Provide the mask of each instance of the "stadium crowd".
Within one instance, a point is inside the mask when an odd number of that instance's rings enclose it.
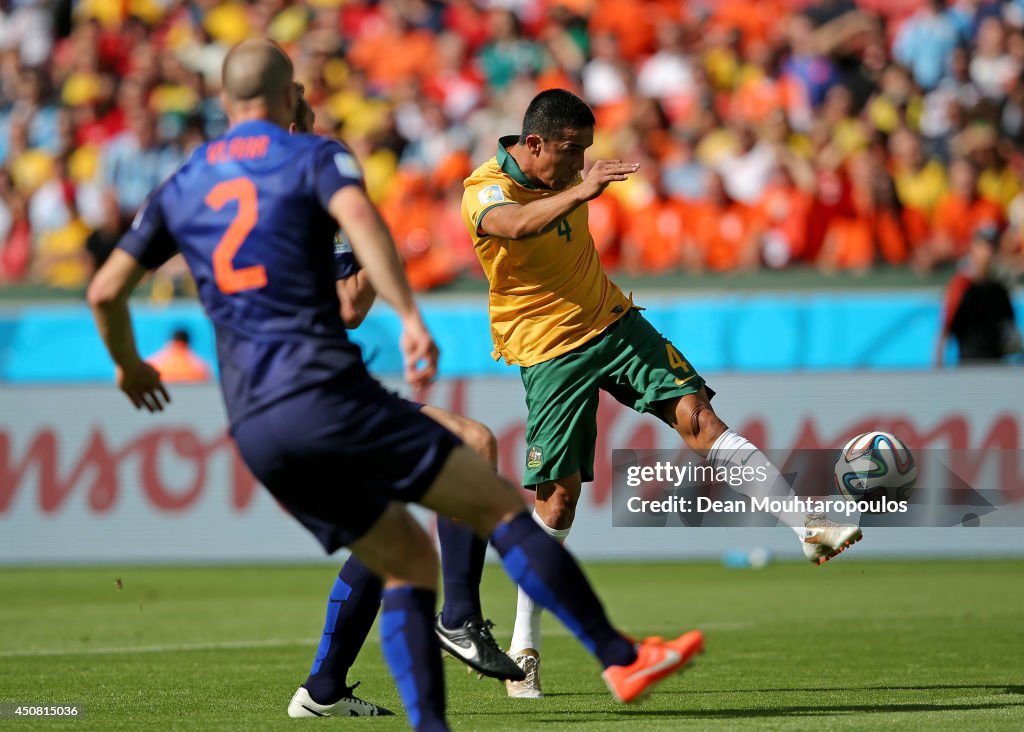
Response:
[[[888,264],[922,272],[963,258],[978,227],[998,226],[1003,260],[1018,274],[1024,267],[1024,0],[878,0],[809,2],[798,0],[503,0],[432,2],[425,0],[0,0],[0,284],[29,282],[80,290],[151,191],[203,140],[224,132],[226,121],[218,101],[220,64],[229,47],[254,33],[269,36],[287,48],[317,116],[317,130],[346,140],[364,165],[368,188],[392,228],[415,288],[427,290],[479,269],[459,212],[463,177],[493,153],[499,136],[518,131],[526,104],[538,90],[560,86],[580,93],[594,108],[599,124],[589,157],[641,161],[640,173],[590,203],[591,230],[607,267],[632,274],[775,269],[804,263],[829,272]],[[185,270],[172,262],[161,280],[170,292]]]

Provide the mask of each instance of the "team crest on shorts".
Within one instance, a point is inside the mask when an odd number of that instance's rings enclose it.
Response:
[[[543,461],[543,457],[541,448],[537,446],[531,446],[528,452],[527,457],[526,465],[528,469],[533,470],[540,468]]]

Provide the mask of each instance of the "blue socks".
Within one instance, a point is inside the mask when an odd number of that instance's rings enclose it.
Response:
[[[353,556],[351,556],[340,571],[330,594],[323,633],[309,677],[304,685],[313,700],[321,704],[330,704],[348,694],[347,673],[364,643],[380,607],[383,586],[380,579]],[[343,629],[342,633],[335,635],[335,629]]]
[[[510,576],[533,600],[555,614],[592,654],[596,656],[605,668],[612,665],[629,665],[637,659],[634,645],[611,626],[600,602],[578,565],[564,547],[544,532],[526,510],[499,526],[492,533],[491,542],[501,556],[503,565]]]
[[[396,683],[411,726],[418,732],[449,730],[445,721],[445,692],[440,647],[434,629],[433,620],[437,593],[427,590],[403,586],[385,590],[383,594],[383,610],[380,624],[383,654]]]
[[[348,693],[347,673],[364,644],[380,607],[383,587],[381,581],[354,556],[350,557],[340,571],[330,594],[323,633],[310,674],[304,685],[313,700],[322,704],[332,703]],[[438,516],[438,532],[442,547],[445,596],[442,619],[446,627],[455,628],[472,618],[481,616],[479,589],[486,553],[486,544],[463,524]]]
[[[383,591],[381,580],[352,555],[340,571],[330,593],[323,635],[309,677],[303,685],[318,704],[330,704],[349,694],[347,673],[364,643],[383,601],[381,620],[382,651],[394,677],[411,724],[415,730],[424,732],[446,730],[444,681],[440,650],[433,626],[436,592],[405,587]]]
[[[467,527],[449,518],[437,515],[437,527],[441,550],[444,597],[441,619],[444,626],[451,629],[459,627],[474,617],[482,617],[479,592],[487,545]]]

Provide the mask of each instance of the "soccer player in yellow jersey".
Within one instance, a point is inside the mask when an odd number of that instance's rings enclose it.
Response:
[[[600,388],[638,412],[651,414],[673,427],[687,444],[716,467],[741,464],[765,467],[769,483],[738,488],[749,495],[790,495],[789,486],[760,450],[721,421],[709,403],[713,393],[676,346],[655,330],[628,298],[604,273],[589,231],[587,202],[601,194],[609,184],[629,178],[639,164],[599,159],[584,178],[584,151],[593,144],[595,119],[587,104],[568,91],[556,89],[537,94],[525,113],[521,135],[500,138],[496,155],[478,168],[466,180],[461,212],[489,282],[489,312],[496,357],[520,367],[528,410],[525,485],[536,489],[535,520],[553,537],[564,542],[572,524],[583,481],[593,481],[597,405]],[[509,696],[539,698],[540,611],[521,590],[510,654],[527,674],[525,682],[507,682]],[[778,515],[801,539],[805,555],[815,564],[823,563],[862,537],[858,527],[836,525],[822,515]]]

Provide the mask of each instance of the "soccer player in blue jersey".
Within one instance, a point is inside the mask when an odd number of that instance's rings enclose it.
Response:
[[[362,647],[380,607],[381,580],[353,555],[342,567],[331,590],[323,633],[309,677],[292,698],[287,711],[292,717],[307,717],[328,713],[333,716],[374,716],[391,714],[388,710],[355,696],[346,676]],[[444,516],[437,516],[445,603],[435,621],[435,628],[443,649],[480,673],[497,679],[522,680],[526,674],[499,647],[490,630],[493,624],[483,618],[479,590],[486,553],[486,543],[462,525]],[[339,230],[334,241],[335,273],[344,326],[352,330],[360,325],[375,301],[376,293],[365,272],[361,268],[344,233]],[[433,405],[419,405],[422,412],[448,429],[497,469],[497,444],[494,435],[484,424]],[[296,112],[290,132],[308,133],[314,129],[315,115],[304,97],[304,87],[296,81]]]
[[[436,373],[437,349],[416,305],[391,237],[368,197],[350,150],[334,140],[287,133],[295,107],[292,63],[276,43],[252,38],[231,49],[223,65],[223,100],[231,125],[227,134],[197,148],[188,161],[152,194],[130,229],[90,284],[87,297],[101,336],[116,365],[117,384],[137,408],[160,412],[170,400],[157,372],[140,359],[134,340],[128,297],[147,272],[181,250],[216,333],[221,385],[233,437],[247,466],[280,503],[331,552],[345,545],[384,582],[381,646],[414,730],[447,730],[443,674],[434,622],[438,561],[429,537],[403,504],[415,502],[457,520],[491,541],[512,579],[563,622],[603,666],[602,676],[616,700],[631,702],[678,669],[703,645],[696,630],[669,642],[656,637],[634,643],[611,625],[596,595],[572,557],[533,521],[516,488],[444,428],[380,386],[366,371],[359,349],[347,338],[335,286],[331,241],[335,230],[342,227],[376,291],[398,313],[406,379],[416,387],[427,383]]]

